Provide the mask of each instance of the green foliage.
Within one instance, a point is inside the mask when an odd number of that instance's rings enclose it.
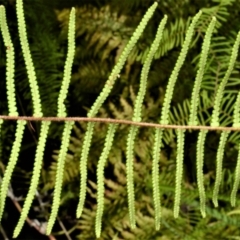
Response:
[[[155,18],[150,21],[143,34],[143,28],[157,7],[155,2],[143,19],[132,38],[132,32],[142,17],[143,6],[149,6],[151,2],[134,0],[128,7],[138,9],[135,16],[130,16],[127,11],[114,12],[114,1],[102,4],[97,8],[90,4],[76,8],[76,41],[81,43],[76,46],[75,62],[73,62],[74,50],[74,19],[69,20],[69,10],[56,11],[58,18],[61,23],[63,40],[56,43],[52,52],[54,57],[45,62],[47,68],[59,72],[59,65],[54,63],[57,57],[63,58],[62,52],[56,53],[60,44],[65,45],[66,30],[69,22],[68,52],[64,70],[62,86],[58,83],[62,74],[58,73],[44,83],[44,73],[39,73],[35,37],[30,37],[31,56],[28,44],[21,1],[18,1],[20,13],[19,23],[25,30],[20,38],[28,71],[33,99],[33,116],[49,115],[56,111],[58,116],[88,111],[88,117],[109,117],[138,121],[157,122],[160,116],[160,123],[179,125],[202,125],[239,126],[239,62],[237,58],[239,39],[238,24],[234,21],[236,2],[231,0],[217,0],[210,4],[206,1],[191,3],[178,0],[159,4]],[[23,225],[33,201],[39,180],[41,185],[39,190],[42,195],[47,194],[54,189],[52,211],[50,216],[48,203],[45,210],[46,220],[49,216],[47,234],[51,232],[57,215],[64,221],[71,222],[70,234],[74,233],[75,239],[93,239],[97,236],[101,239],[224,239],[236,238],[240,235],[238,209],[230,209],[229,202],[235,207],[239,202],[237,195],[239,180],[239,132],[209,132],[201,129],[197,138],[195,133],[183,130],[141,129],[137,127],[118,126],[111,124],[65,122],[61,140],[61,132],[56,125],[49,122],[41,122],[32,178],[20,219],[14,232],[14,238],[18,235]],[[16,135],[1,185],[0,208],[2,217],[4,210],[5,202],[12,173],[19,155],[20,146],[25,147],[22,138],[26,121],[17,121]],[[16,88],[12,86],[14,63],[13,55],[7,55],[6,71],[11,83],[6,84],[9,94],[5,98],[13,98],[14,90],[19,87],[21,94],[28,83],[17,75]],[[49,139],[58,138],[60,150],[55,152],[52,160],[41,169],[47,134]],[[159,20],[168,12],[169,24],[162,22],[158,29],[161,37],[152,44]],[[65,220],[71,215],[69,208],[80,197],[77,209],[77,219]],[[9,115],[16,115],[16,102],[9,103]],[[72,64],[73,70],[72,86],[69,87]],[[219,209],[212,209],[211,198]],[[190,6],[184,11],[176,6]],[[69,99],[76,99],[76,105],[72,102],[68,105]],[[170,14],[174,6],[177,16]],[[29,98],[28,94],[23,94],[24,101]],[[214,161],[217,157],[215,178]],[[2,131],[4,141],[8,135]],[[15,51],[12,45],[12,51],[5,51],[11,54]],[[199,46],[203,39],[202,52]],[[103,78],[108,79],[103,87]],[[226,193],[232,191],[230,199]],[[80,175],[80,196],[79,193],[79,173]],[[6,31],[1,22],[1,30]],[[96,101],[92,104],[92,98],[96,97]],[[195,14],[200,9],[193,19],[189,17]],[[117,86],[113,86],[116,81],[120,82]],[[37,84],[35,74],[39,75]],[[47,84],[52,85],[45,91]],[[89,100],[83,100],[89,94]],[[48,134],[48,129],[55,134]],[[38,217],[43,217],[43,210]],[[60,92],[58,102],[56,96]],[[81,109],[74,112],[74,108]],[[58,229],[56,223],[54,231]],[[154,231],[161,227],[161,231]]]

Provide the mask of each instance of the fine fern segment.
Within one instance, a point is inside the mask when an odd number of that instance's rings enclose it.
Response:
[[[21,214],[20,218],[14,231],[13,237],[16,238],[19,234],[24,224],[25,220],[27,216],[33,200],[38,183],[40,175],[41,170],[42,162],[45,146],[46,141],[49,128],[51,122],[49,121],[43,121],[41,125],[40,135],[38,144],[35,157],[33,172],[33,175],[31,181],[30,187],[26,198],[24,204]]]
[[[175,187],[175,191],[174,210],[174,216],[176,219],[179,215],[180,204],[181,196],[181,187],[183,171],[183,167],[184,151],[184,142],[185,130],[178,129],[177,132],[177,150],[176,169],[176,176]]]
[[[131,228],[135,228],[136,226],[135,212],[134,201],[134,174],[133,169],[134,149],[134,141],[138,131],[138,129],[135,125],[134,127],[131,127],[129,133],[127,140],[127,145],[126,156],[127,160],[126,163],[127,183],[128,200],[129,216],[130,224]]]
[[[202,13],[201,9],[194,17],[187,31],[185,39],[179,56],[172,72],[168,82],[166,91],[164,99],[163,106],[161,114],[161,118],[160,123],[163,124],[168,124],[169,113],[170,105],[172,98],[174,87],[180,70],[184,62],[190,45],[194,32],[194,28],[196,24]]]
[[[152,177],[153,193],[153,198],[155,214],[155,229],[158,230],[160,229],[161,217],[161,202],[159,184],[159,166],[158,162],[159,156],[159,149],[161,149],[162,140],[163,134],[163,129],[160,129],[155,131],[154,140],[153,152],[154,156],[153,154],[152,173]]]
[[[221,134],[220,140],[217,152],[216,167],[216,177],[214,187],[212,200],[215,207],[218,207],[218,194],[221,181],[222,177],[222,164],[224,153],[224,151],[227,139],[230,133],[230,131],[223,131]]]
[[[71,131],[74,125],[74,121],[67,122],[66,120],[64,127],[61,144],[60,150],[57,163],[56,179],[53,196],[53,201],[52,208],[46,232],[50,234],[53,226],[56,219],[60,203],[62,187],[64,167],[65,165],[65,161],[67,154]],[[69,86],[71,77],[71,71],[73,63],[75,50],[75,8],[72,8],[69,18],[68,33],[68,47],[67,58],[65,64],[64,70],[63,79],[60,92],[58,99],[58,112],[57,117],[66,117],[66,107],[63,101],[66,99]]]
[[[191,105],[190,110],[189,125],[198,125],[197,110],[199,102],[199,94],[205,68],[207,60],[207,58],[210,46],[211,40],[212,35],[216,21],[216,17],[213,17],[207,29],[206,34],[203,41],[202,47],[199,64],[199,67],[194,85],[191,100]],[[203,174],[204,148],[205,140],[207,133],[207,131],[200,130],[198,137],[197,146],[197,159],[196,163],[197,171],[197,182],[199,191],[200,203],[200,210],[203,217],[207,216],[206,215],[205,210],[205,192]]]
[[[238,93],[234,108],[233,119],[233,127],[240,127],[240,90],[239,93]]]
[[[26,123],[26,121],[24,120],[18,120],[15,134],[15,140],[12,147],[10,156],[9,161],[7,165],[6,169],[4,173],[4,176],[1,183],[0,198],[0,221],[1,219],[4,211],[6,196],[7,198],[8,189],[12,174],[17,161],[19,155],[20,149],[22,142],[23,134]]]
[[[109,124],[108,129],[108,130],[104,145],[104,148],[99,159],[97,167],[97,209],[96,216],[95,229],[96,237],[99,238],[101,234],[102,222],[102,218],[104,210],[104,167],[110,151],[111,149],[115,133],[118,125],[116,124]]]
[[[154,56],[156,52],[159,47],[160,42],[162,38],[163,31],[167,21],[167,17],[166,14],[160,23],[157,31],[156,36],[150,48],[149,52],[145,61],[141,72],[140,85],[138,93],[134,107],[133,118],[132,120],[138,122],[140,122],[142,118],[141,116],[142,114],[142,106],[145,94],[146,93],[147,81],[148,76],[150,67]]]
[[[46,234],[48,235],[51,233],[53,225],[54,225],[57,215],[60,204],[63,177],[64,167],[66,157],[68,149],[70,138],[71,131],[73,127],[74,123],[74,121],[66,121],[65,123],[64,130],[62,135],[62,139],[61,146],[58,158],[57,167],[56,178],[53,196],[53,201],[52,208],[50,216],[47,227]]]
[[[237,164],[236,164],[234,180],[233,188],[232,190],[230,200],[231,198],[231,204],[234,208],[236,204],[236,197],[239,186],[240,178],[240,145],[239,143],[238,151]],[[240,91],[239,91],[236,102],[235,102],[233,118],[233,127],[240,127]]]
[[[31,181],[30,188],[27,195],[19,221],[14,231],[14,237],[17,237],[21,230],[25,220],[27,216],[33,200],[35,191],[37,187],[40,175],[44,150],[49,128],[51,123],[50,121],[46,121],[41,123],[41,130],[39,140],[37,147],[34,163],[33,175]],[[67,91],[69,85],[71,74],[71,69],[73,61],[75,45],[74,44],[74,32],[75,26],[74,21],[75,15],[75,11],[74,9],[71,11],[69,25],[70,23],[68,38],[69,42],[67,59],[65,64],[64,73],[64,78],[59,97],[60,101],[58,101],[58,113],[66,117],[66,111],[63,102],[66,97]],[[72,130],[72,124],[69,123],[65,123],[66,129],[69,130],[68,125],[70,124],[70,130],[69,137],[65,136],[64,140],[66,140],[70,138],[71,128]],[[30,50],[28,58],[24,58],[27,66],[31,59]],[[36,81],[32,82],[32,86],[30,81],[30,88],[36,88]],[[53,210],[58,209],[59,206],[53,204]],[[54,191],[56,192],[55,200],[60,195],[58,191]],[[19,1],[17,7],[21,9],[21,2]],[[32,93],[38,91],[38,88],[33,89]],[[35,109],[41,110],[38,105]],[[31,69],[34,72],[33,64]],[[22,43],[23,50],[26,50],[23,45]],[[30,79],[30,71],[28,71],[29,77]],[[59,178],[59,185],[61,185],[61,182]],[[51,219],[51,221],[54,217],[54,213]],[[21,20],[21,17],[17,18]],[[19,13],[21,16],[21,11]],[[39,117],[39,112],[37,114]],[[65,143],[63,140],[63,145]],[[35,73],[32,74],[35,76]],[[64,147],[61,148],[65,149]]]
[[[66,99],[70,82],[71,76],[71,72],[74,58],[75,50],[75,8],[72,8],[70,14],[69,18],[68,31],[68,47],[67,56],[64,68],[63,80],[62,83],[58,99],[58,111],[57,116],[60,117],[64,117],[67,115],[66,112],[66,107],[64,103],[65,99]]]
[[[6,19],[5,7],[0,6],[0,27],[5,45],[7,50],[6,57],[7,55],[6,68],[6,77],[7,95],[9,114],[11,116],[18,116],[16,104],[15,88],[14,81],[14,70],[15,66],[14,49],[10,35]],[[7,196],[8,188],[14,168],[17,162],[19,154],[23,136],[23,132],[25,127],[26,121],[17,120],[17,124],[15,138],[12,149],[11,148],[10,158],[3,177],[1,185],[0,194],[0,220],[1,220],[3,213],[5,205],[5,201]],[[1,123],[3,122],[1,119]]]
[[[80,197],[78,205],[76,214],[77,218],[80,218],[81,215],[84,207],[84,204],[86,196],[87,178],[87,159],[90,148],[91,142],[92,137],[95,124],[94,122],[91,122],[87,124],[87,130],[85,134],[84,139],[81,155],[80,166],[80,193],[79,197]]]
[[[221,101],[223,97],[225,87],[230,76],[233,70],[238,54],[239,47],[240,41],[240,32],[239,32],[233,46],[227,71],[219,87],[215,98],[212,117],[211,126],[219,126],[219,118]],[[218,201],[217,199],[220,185],[222,176],[222,163],[224,155],[224,150],[227,139],[230,133],[231,132],[222,132],[221,134],[220,141],[217,153],[216,166],[217,166],[216,171],[216,178],[214,186],[213,195],[213,200],[212,198],[215,207],[219,206],[218,205]],[[237,114],[237,110],[236,113],[234,110],[234,121],[233,126],[237,120],[235,114]]]
[[[238,152],[237,163],[235,170],[235,177],[233,187],[230,198],[231,203],[232,207],[235,207],[236,203],[236,197],[239,186],[240,178],[240,143],[238,147],[239,148]]]
[[[17,0],[17,5],[16,3],[18,26],[19,36],[22,50],[24,59],[26,66],[30,87],[31,94],[33,103],[33,115],[38,117],[42,117],[43,113],[42,112],[42,108],[41,104],[40,95],[37,82],[36,77],[35,69],[33,64],[28,42],[26,30],[25,18],[24,17],[23,4],[22,0]],[[41,122],[41,126],[39,140],[36,151],[34,162],[33,174],[31,180],[29,191],[28,191],[20,217],[20,218],[14,231],[14,238],[18,236],[24,224],[24,222],[27,216],[33,201],[36,189],[38,185],[40,175],[43,156],[44,151],[47,137],[49,128],[51,121]]]
[[[213,112],[212,115],[211,126],[219,126],[219,122],[220,108],[222,101],[225,87],[230,76],[234,68],[235,63],[238,55],[239,46],[240,42],[240,31],[239,31],[236,39],[232,49],[232,53],[231,54],[229,63],[228,68],[224,77],[220,84],[219,88],[218,88],[216,96],[214,102]]]
[[[170,77],[168,82],[161,113],[161,117],[160,122],[162,124],[168,124],[169,118],[169,113],[170,105],[176,80],[177,80],[178,74],[185,60],[191,41],[194,32],[194,28],[196,24],[202,13],[200,10],[194,17],[187,31],[185,39],[179,56]],[[154,205],[155,206],[156,218],[155,222],[156,226],[156,229],[159,229],[160,225],[161,212],[160,207],[160,203],[159,180],[159,174],[158,165],[161,143],[162,145],[163,129],[156,128],[155,131],[153,150],[152,177]]]
[[[23,7],[23,1],[21,0],[17,0],[16,3],[16,8],[18,25],[18,29],[20,41],[21,46],[24,59],[26,66],[29,81],[31,94],[33,102],[33,115],[37,117],[42,117],[42,108],[41,104],[40,95],[36,78],[35,68],[34,67],[30,51],[27,37],[26,26]]]
[[[211,37],[213,32],[216,21],[216,19],[217,18],[213,17],[207,29],[202,46],[202,47],[199,64],[199,68],[197,72],[197,74],[194,85],[191,100],[191,105],[190,112],[189,125],[196,125],[198,124],[197,119],[197,110],[199,102],[199,94],[202,80],[206,63],[211,41]]]
[[[117,63],[114,67],[102,91],[91,108],[88,114],[88,117],[95,117],[102,105],[105,100],[110,93],[113,86],[126,61],[129,54],[138,40],[157,7],[158,3],[156,1],[148,10],[142,19],[123,51]],[[82,151],[80,161],[80,188],[79,203],[77,209],[77,215],[78,219],[81,216],[86,196],[87,174],[87,160],[91,143],[93,131],[94,124],[88,122],[87,131],[84,137]]]
[[[141,115],[142,109],[142,105],[146,91],[148,74],[154,56],[159,46],[162,36],[163,30],[166,24],[167,20],[167,15],[162,20],[159,25],[156,36],[152,44],[149,52],[145,61],[141,72],[140,85],[139,90],[134,107],[134,111],[132,121],[140,122],[142,117]],[[134,197],[134,177],[133,168],[134,148],[134,144],[137,133],[138,128],[135,126],[131,126],[129,132],[127,139],[127,153],[126,158],[127,172],[126,170],[127,176],[127,181],[128,203],[130,220],[130,224],[133,229],[136,224],[135,216]]]
[[[156,9],[158,4],[156,1],[148,10],[144,16],[136,29],[133,34],[128,43],[124,49],[117,63],[114,67],[107,81],[106,82],[104,87],[102,91],[91,108],[88,114],[88,117],[93,117],[97,114],[103,103],[107,97],[109,95],[112,88],[125,63],[131,51],[135,45],[142,33],[146,26]]]
[[[8,27],[6,18],[6,14],[4,6],[0,6],[0,28],[2,33],[4,44],[5,45],[7,50],[6,53],[6,79],[7,95],[7,99],[9,112],[9,116],[18,116],[18,113],[16,105],[15,87],[14,82],[14,77],[15,59],[14,55],[15,56],[13,44],[10,35]]]
[[[206,197],[204,185],[203,163],[204,157],[204,145],[206,137],[208,131],[206,130],[201,130],[198,135],[197,146],[196,160],[197,174],[197,183],[199,191],[200,205],[200,211],[202,215],[202,217],[205,217],[206,215]]]

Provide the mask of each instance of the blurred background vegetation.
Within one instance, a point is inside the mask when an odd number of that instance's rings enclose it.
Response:
[[[155,232],[151,177],[151,148],[153,144],[152,129],[141,128],[135,146],[135,157],[134,161],[137,226],[136,230],[131,230],[128,221],[125,163],[126,137],[128,126],[119,126],[105,170],[105,206],[101,239],[155,239],[159,240],[182,239],[240,239],[240,215],[239,200],[235,209],[230,206],[230,194],[232,187],[240,137],[239,133],[232,133],[227,143],[224,159],[223,179],[219,199],[219,207],[215,209],[211,201],[213,185],[215,178],[215,162],[220,133],[212,132],[208,133],[205,149],[204,176],[207,198],[207,217],[203,219],[200,214],[195,165],[197,131],[186,133],[184,165],[184,178],[179,219],[174,219],[173,212],[175,177],[176,137],[173,130],[165,131],[163,147],[160,158],[160,185],[163,217],[160,231]],[[24,0],[25,15],[30,46],[35,67],[45,116],[56,116],[57,108],[57,98],[63,75],[63,69],[67,48],[67,28],[69,13],[72,6],[76,7],[76,50],[71,83],[66,103],[68,108],[68,116],[85,116],[98,95],[124,47],[144,14],[153,1],[149,0],[50,0]],[[160,21],[165,13],[169,17],[163,38],[149,74],[147,94],[144,101],[143,121],[158,123],[167,82],[178,56],[187,29],[192,18],[201,8],[204,14],[198,24],[192,45],[178,79],[174,93],[170,117],[171,124],[186,124],[189,116],[189,102],[196,73],[202,40],[212,16],[217,16],[217,26],[213,36],[207,66],[202,85],[199,112],[199,120],[202,125],[208,125],[212,110],[213,98],[219,83],[226,71],[233,43],[239,30],[240,5],[238,0],[167,0],[160,2],[156,12],[130,55],[124,68],[111,93],[98,115],[100,117],[110,117],[122,119],[131,119],[133,105],[138,88],[141,68]],[[101,123],[96,124],[94,136],[88,163],[88,194],[82,219],[76,219],[75,214],[79,196],[79,161],[83,137],[87,123],[75,123],[65,167],[62,199],[57,222],[52,233],[58,239],[96,239],[94,230],[96,207],[96,165],[102,149],[106,132],[106,125]],[[38,221],[44,228],[50,213],[55,176],[57,156],[63,127],[63,123],[53,123],[48,137],[40,183],[29,217]],[[16,63],[15,74],[18,108],[21,115],[32,115],[32,102],[26,72],[19,41],[15,8],[15,0],[0,0],[6,8],[8,21],[15,48]],[[21,206],[28,190],[39,131],[39,123],[30,122],[25,132],[19,160],[10,185]],[[232,122],[233,105],[240,85],[240,63],[239,58],[226,89],[223,101],[221,116],[221,126],[230,126]],[[7,163],[14,137],[15,123],[11,121],[4,121],[0,142],[0,169],[2,177]],[[6,66],[5,49],[0,36],[0,115],[8,115],[6,96],[5,71]],[[11,200],[7,199],[6,209],[1,228],[10,239],[19,215]],[[18,239],[49,239],[26,224]]]

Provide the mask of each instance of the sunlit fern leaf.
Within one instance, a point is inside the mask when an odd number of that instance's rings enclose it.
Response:
[[[95,229],[96,237],[99,238],[101,234],[102,222],[102,218],[104,210],[104,169],[105,163],[108,157],[109,152],[111,149],[113,141],[114,136],[117,126],[116,124],[110,124],[108,130],[107,135],[105,141],[104,148],[99,159],[98,165],[97,168],[97,209],[96,216]]]
[[[13,234],[13,237],[16,238],[19,234],[24,224],[26,218],[30,209],[32,202],[34,198],[41,172],[42,162],[45,146],[48,132],[51,121],[46,121],[41,123],[41,128],[40,133],[39,140],[36,151],[34,164],[33,173],[29,190],[23,206],[19,221],[18,222]]]
[[[216,176],[214,188],[213,193],[213,197],[212,201],[213,201],[215,207],[218,207],[218,201],[217,199],[220,185],[222,176],[222,163],[224,155],[224,153],[226,142],[230,132],[229,131],[225,131],[221,133],[221,135],[220,140],[217,152],[217,156],[216,163],[217,163],[216,170]]]
[[[192,93],[191,101],[191,105],[189,121],[188,125],[197,125],[198,123],[197,114],[197,110],[199,102],[199,94],[201,86],[202,79],[204,74],[206,64],[209,50],[211,41],[211,37],[213,32],[216,20],[216,19],[217,18],[213,17],[207,29],[206,34],[203,41],[201,53],[199,61],[199,69],[198,69]]]
[[[204,157],[204,145],[207,132],[207,130],[201,130],[199,133],[198,137],[197,146],[196,160],[197,172],[197,183],[199,191],[200,205],[200,210],[203,217],[207,216],[206,215],[206,209],[205,211],[206,205],[206,197],[204,185],[203,165]]]
[[[4,211],[6,196],[7,196],[9,184],[12,176],[13,171],[17,161],[20,150],[22,140],[23,136],[23,132],[26,124],[26,121],[19,121],[21,120],[17,121],[17,124],[15,136],[15,140],[12,147],[10,156],[8,164],[5,171],[4,176],[1,183],[0,198],[0,218],[1,220]]]
[[[142,19],[123,51],[117,63],[113,69],[103,89],[88,113],[88,117],[94,117],[98,112],[103,103],[107,97],[110,93],[113,86],[126,61],[129,54],[139,38],[147,24],[149,20],[152,16],[158,4],[155,2],[148,10]],[[86,191],[87,169],[87,161],[89,150],[90,145],[93,132],[93,128],[94,124],[92,123],[88,123],[88,130],[85,135],[83,145],[81,157],[80,162],[80,172],[81,176],[80,183],[80,194],[79,203],[77,209],[77,217],[80,217],[82,212],[86,196]]]
[[[179,18],[173,23],[171,23],[169,27],[164,29],[161,43],[160,44],[155,56],[155,59],[158,59],[165,55],[166,53],[176,47],[182,46],[184,39],[185,33],[189,27],[191,18],[187,18],[189,19],[187,21],[181,18]],[[142,63],[146,60],[147,54],[146,54],[149,50],[147,47],[146,49],[136,56],[136,60],[142,62]]]
[[[233,186],[230,198],[231,200],[231,204],[234,208],[236,204],[236,200],[237,192],[239,187],[240,177],[240,145],[237,147],[239,148],[238,153],[237,162],[235,170],[235,177]]]
[[[221,101],[222,101],[225,88],[225,87],[234,68],[235,63],[238,55],[238,51],[240,42],[240,31],[239,34],[238,34],[235,42],[232,48],[231,55],[229,61],[228,67],[226,72],[219,86],[215,97],[212,116],[211,126],[219,126],[219,120]],[[228,108],[231,103],[228,102],[228,104],[226,108]]]
[[[169,79],[164,99],[162,110],[161,112],[160,123],[164,124],[168,124],[169,122],[169,113],[170,105],[172,98],[174,87],[180,70],[185,60],[193,35],[195,25],[201,15],[201,11],[199,11],[195,16],[193,19],[191,24],[187,31],[185,39],[180,53],[176,63]],[[155,133],[153,149],[153,154],[152,175],[153,193],[154,199],[156,206],[159,206],[160,200],[160,196],[158,184],[159,184],[159,172],[158,168],[159,154],[162,142],[163,129],[155,129]],[[161,210],[159,210],[159,217],[160,215],[158,222],[160,221],[161,214]],[[159,227],[159,222],[158,225]]]
[[[14,81],[14,74],[15,66],[14,49],[9,31],[6,18],[5,8],[2,6],[0,6],[0,27],[6,49],[7,64],[6,65],[6,79],[7,93],[9,113],[10,116],[18,116],[18,112],[16,106],[15,86]],[[5,201],[7,196],[9,184],[12,176],[13,171],[18,159],[20,148],[22,144],[23,132],[25,127],[26,121],[22,121],[18,120],[17,123],[15,138],[11,151],[10,158],[7,166],[1,183],[0,196],[0,221],[2,217],[5,205]],[[0,128],[3,121],[1,119]]]
[[[174,209],[174,216],[176,219],[179,215],[180,204],[181,196],[181,188],[183,171],[183,167],[184,151],[184,142],[185,130],[178,129],[177,132],[177,149],[176,168],[176,173],[175,190]]]
[[[206,23],[210,21],[208,20],[211,19],[214,15],[216,18],[216,29],[218,29],[227,21],[227,17],[229,14],[226,6],[230,6],[236,1],[234,0],[214,0],[214,2],[218,4],[218,5],[208,8],[202,8],[203,15],[198,23],[198,28],[199,28],[206,31],[207,27]]]
[[[56,175],[56,180],[54,190],[53,199],[52,210],[49,219],[46,233],[49,235],[51,233],[52,229],[53,226],[57,216],[59,205],[60,207],[61,191],[62,189],[63,175],[65,163],[65,160],[67,153],[70,137],[71,132],[74,122],[72,121],[70,122],[65,122],[62,138],[61,146],[58,158],[57,168]]]
[[[153,59],[162,38],[162,34],[167,21],[167,16],[165,16],[160,23],[157,31],[156,36],[151,46],[144,63],[141,74],[140,85],[137,97],[135,103],[134,107],[134,111],[132,121],[140,122],[142,118],[142,106],[147,86],[147,81],[151,63]],[[130,224],[132,228],[135,228],[136,222],[135,218],[134,195],[134,177],[133,170],[134,148],[134,144],[138,129],[138,127],[134,126],[130,126],[130,128],[127,140],[127,153],[126,157],[127,157],[126,161],[127,171],[127,182],[128,198],[129,208]],[[160,217],[157,215],[160,211],[160,205],[158,204],[159,196],[157,193],[158,197],[156,201],[156,196],[154,196],[154,203],[156,210],[156,229],[159,229],[160,225]],[[158,190],[156,189],[154,193]],[[159,180],[157,179],[156,183]]]

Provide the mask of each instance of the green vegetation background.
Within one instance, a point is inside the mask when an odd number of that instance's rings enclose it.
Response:
[[[179,219],[174,219],[173,210],[175,175],[176,140],[175,131],[165,131],[163,148],[160,161],[160,184],[163,215],[161,230],[157,233],[154,228],[154,216],[151,177],[151,149],[153,142],[151,129],[140,129],[135,148],[135,183],[137,226],[135,230],[130,230],[128,218],[125,165],[126,138],[128,126],[121,126],[116,135],[113,148],[105,169],[105,207],[103,219],[102,239],[155,239],[159,240],[182,239],[240,239],[239,200],[235,209],[230,206],[230,194],[232,187],[240,137],[237,133],[231,134],[225,149],[223,177],[219,199],[219,206],[216,210],[211,202],[213,184],[215,179],[215,162],[220,133],[216,132],[209,133],[206,140],[204,170],[207,195],[207,217],[203,219],[200,214],[195,165],[197,132],[187,132],[185,142],[184,175],[180,215]],[[71,83],[67,99],[68,116],[85,116],[101,90],[120,53],[147,9],[154,2],[150,0],[90,0],[67,0],[24,0],[24,8],[31,51],[37,74],[43,107],[44,116],[56,116],[58,94],[60,87],[67,48],[67,26],[70,7],[77,7],[76,28],[76,50]],[[139,86],[140,71],[147,52],[156,32],[158,24],[165,13],[169,18],[159,50],[151,67],[149,76],[147,94],[144,102],[143,121],[158,122],[166,85],[178,55],[191,19],[200,9],[204,9],[204,16],[196,29],[195,38],[177,82],[173,98],[170,120],[172,124],[186,124],[189,116],[189,102],[195,77],[203,36],[212,16],[216,14],[218,22],[217,29],[213,36],[207,68],[202,85],[199,118],[202,125],[209,124],[212,108],[214,94],[227,68],[232,45],[239,29],[240,4],[238,0],[169,0],[160,2],[157,10],[130,56],[124,69],[98,116],[125,119],[131,119],[133,102]],[[53,232],[57,239],[68,239],[60,224],[63,224],[73,239],[95,239],[94,229],[96,206],[96,165],[102,149],[106,132],[106,124],[96,124],[94,138],[88,163],[88,194],[82,219],[76,219],[75,215],[79,194],[79,160],[82,141],[86,126],[86,123],[76,123],[72,136],[65,168],[61,207]],[[54,123],[51,127],[46,147],[40,185],[29,218],[38,220],[44,226],[50,213],[55,175],[57,153],[60,145],[63,123]],[[27,77],[18,37],[15,7],[15,0],[0,0],[0,4],[5,5],[12,38],[14,42],[16,57],[16,90],[20,115],[32,116],[32,106]],[[39,123],[29,122],[25,134],[18,163],[11,184],[15,196],[20,198],[18,202],[22,205],[28,189],[39,130]],[[221,126],[230,126],[232,122],[233,105],[239,88],[240,78],[240,63],[239,58],[229,82],[223,101],[221,116]],[[5,121],[1,138],[0,170],[2,175],[6,166],[14,137],[15,122]],[[8,115],[7,108],[5,78],[5,48],[0,37],[0,114]],[[10,237],[20,215],[8,199],[2,226]],[[48,239],[42,235],[38,235],[26,224],[19,239]]]

